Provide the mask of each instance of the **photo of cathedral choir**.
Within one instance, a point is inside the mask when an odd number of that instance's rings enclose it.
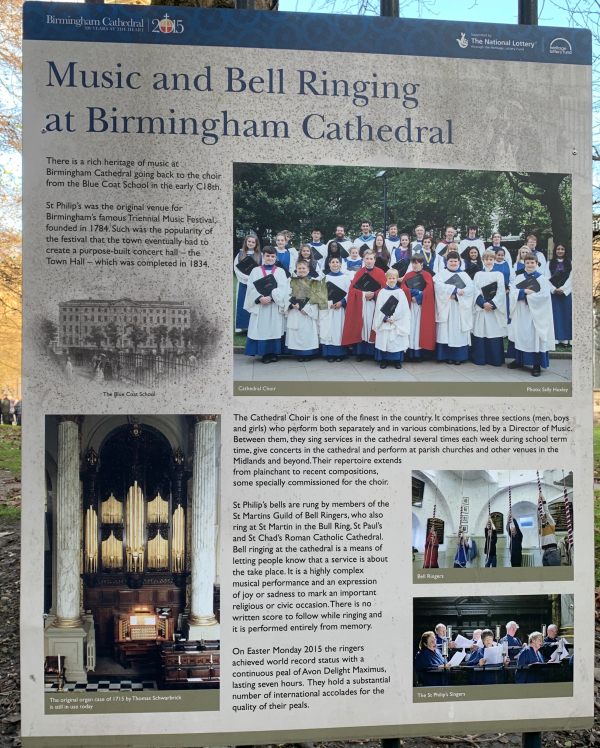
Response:
[[[572,567],[574,563],[573,475],[570,471],[557,469],[541,471],[502,471],[482,470],[472,471],[426,470],[412,471],[412,535],[414,572],[424,569],[449,568],[478,571],[486,568],[555,567]]]
[[[507,597],[417,598],[414,602],[414,662],[413,685],[419,687],[501,685],[506,684],[523,685],[572,681],[574,656],[573,595],[538,595]],[[503,615],[512,608],[519,611],[519,622]],[[512,695],[518,697],[518,689]]]
[[[317,223],[298,243],[289,230],[281,229],[263,247],[257,235],[249,232],[235,251],[234,270],[236,281],[235,332],[246,334],[244,354],[269,364],[290,356],[303,363],[319,357],[335,365],[354,356],[356,362],[372,362],[380,368],[401,368],[406,361],[412,366],[426,360],[458,366],[466,362],[485,367],[506,367],[538,377],[549,367],[549,355],[557,346],[562,352],[571,351],[572,327],[571,262],[566,245],[555,243],[549,257],[539,248],[536,234],[522,234],[522,245],[512,254],[502,243],[502,235],[496,231],[484,239],[474,224],[459,230],[449,225],[438,235],[421,224],[402,231],[395,223],[378,232],[366,218],[351,236],[350,227],[340,223],[331,237],[325,236]]]

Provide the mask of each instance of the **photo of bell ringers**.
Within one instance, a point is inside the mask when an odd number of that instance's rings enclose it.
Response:
[[[561,469],[542,470],[414,470],[412,474],[412,534],[413,578],[415,582],[448,581],[573,580],[574,552],[574,488],[572,471]]]

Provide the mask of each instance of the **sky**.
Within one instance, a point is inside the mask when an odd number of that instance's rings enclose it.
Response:
[[[409,18],[417,18],[439,20],[470,21],[517,24],[518,18],[518,0],[400,0],[400,15]],[[279,9],[283,11],[312,12],[331,12],[332,0],[279,0]],[[538,0],[539,20],[540,25],[559,26],[570,26],[567,12],[555,7],[550,1]],[[334,12],[343,12],[343,7],[350,7],[348,0],[336,0]],[[373,0],[372,4],[378,7],[378,0]],[[358,6],[360,0],[356,0],[354,7]]]

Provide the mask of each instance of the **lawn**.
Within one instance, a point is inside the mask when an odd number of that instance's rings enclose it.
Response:
[[[21,468],[21,428],[16,426],[0,426],[0,470],[9,470],[13,477],[19,477]]]
[[[20,516],[20,491],[21,455],[21,428],[16,426],[2,426],[0,428],[0,518],[10,518],[15,519]]]

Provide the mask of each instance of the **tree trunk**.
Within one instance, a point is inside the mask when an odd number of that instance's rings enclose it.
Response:
[[[566,175],[556,174],[532,173],[519,173],[513,172],[507,174],[509,181],[514,189],[525,196],[538,200],[549,212],[553,237],[555,245],[560,243],[570,247],[571,243],[571,228],[567,221],[567,212],[560,193],[560,187]],[[526,189],[527,186],[536,188],[536,193]]]

